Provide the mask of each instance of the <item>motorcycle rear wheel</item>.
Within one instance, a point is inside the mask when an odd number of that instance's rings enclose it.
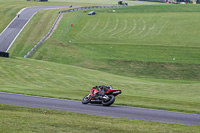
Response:
[[[90,98],[87,94],[82,100],[82,104],[88,104],[90,102]]]
[[[104,101],[103,99],[102,104],[104,106],[109,106],[114,103],[115,99],[115,96],[113,95],[108,95],[109,99],[108,101]]]

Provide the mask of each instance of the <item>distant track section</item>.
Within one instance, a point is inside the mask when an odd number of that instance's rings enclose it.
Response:
[[[21,106],[38,108],[42,108],[60,110],[72,112],[90,114],[100,116],[108,116],[124,118],[131,119],[136,119],[141,120],[158,122],[171,123],[182,124],[187,125],[200,126],[200,115],[196,114],[183,113],[177,112],[166,111],[160,110],[150,109],[131,107],[113,105],[109,107],[105,107],[100,105],[93,104],[83,105],[80,101],[76,101],[60,99],[43,97],[25,95],[8,93],[0,92],[0,103]]]
[[[68,8],[65,6],[39,6],[37,7],[30,7],[24,8],[17,13],[17,15],[4,30],[0,35],[0,51],[3,52],[7,52],[20,33],[26,25],[30,20],[38,11],[46,9],[53,9],[64,8]]]

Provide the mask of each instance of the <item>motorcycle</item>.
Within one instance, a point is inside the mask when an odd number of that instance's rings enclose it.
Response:
[[[90,103],[101,104],[104,106],[109,106],[114,103],[115,99],[116,96],[122,93],[122,91],[118,89],[113,89],[112,86],[108,86],[108,89],[104,92],[102,92],[102,90],[100,88],[94,87],[91,89],[89,94],[85,96],[82,100],[82,104],[86,104]]]

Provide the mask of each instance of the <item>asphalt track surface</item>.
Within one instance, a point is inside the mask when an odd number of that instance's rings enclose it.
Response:
[[[11,22],[4,30],[0,35],[0,51],[3,52],[7,52],[15,40],[26,25],[32,17],[36,13],[41,10],[48,9],[53,9],[64,8],[68,8],[65,6],[40,6],[36,7],[28,7],[24,9],[24,10],[20,12],[20,16],[18,17],[16,16]]]
[[[60,99],[44,97],[32,96],[28,95],[16,94],[1,92],[0,93],[0,103],[14,105],[28,107],[40,108],[51,109],[66,111],[80,113],[90,114],[100,116],[107,116],[124,118],[131,119],[135,119],[149,121],[168,123],[172,123],[181,124],[187,125],[200,126],[200,115],[196,114],[183,113],[177,112],[165,111],[161,110],[149,109],[132,107],[122,106],[113,105],[108,107],[103,106],[99,104],[89,104],[83,105],[80,101],[76,101]],[[117,101],[117,96],[116,99]]]

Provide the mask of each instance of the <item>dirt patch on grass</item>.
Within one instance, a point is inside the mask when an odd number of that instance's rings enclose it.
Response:
[[[55,30],[56,30],[59,23],[63,16],[63,13],[61,13],[60,17],[56,23],[52,31],[49,36],[48,36],[46,40],[50,38]]]

